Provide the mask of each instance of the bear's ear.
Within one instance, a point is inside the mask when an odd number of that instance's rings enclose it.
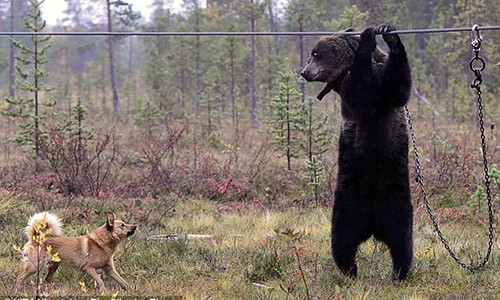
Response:
[[[355,31],[353,27],[350,27],[345,29],[344,28],[343,32],[354,32]]]

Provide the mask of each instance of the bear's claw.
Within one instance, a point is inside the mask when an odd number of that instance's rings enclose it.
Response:
[[[382,34],[382,36],[384,40],[391,49],[399,40],[399,39],[398,35],[394,34],[386,34],[384,33],[389,33],[396,30],[396,28],[390,24],[381,24],[383,25],[379,25],[376,29],[376,33],[378,34]]]

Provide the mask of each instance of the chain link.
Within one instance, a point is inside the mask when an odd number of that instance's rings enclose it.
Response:
[[[481,143],[482,154],[484,169],[484,178],[488,209],[488,216],[489,222],[488,229],[489,233],[488,238],[488,246],[486,254],[477,265],[473,265],[466,263],[459,259],[449,245],[438,225],[437,221],[429,202],[424,186],[424,179],[422,173],[419,153],[414,129],[409,108],[405,105],[406,114],[413,146],[416,172],[416,180],[419,185],[424,204],[434,227],[440,240],[452,258],[462,267],[471,271],[477,270],[485,266],[489,259],[493,245],[494,235],[493,233],[494,221],[488,164],[485,137],[483,105],[481,86],[482,82],[481,72],[485,69],[485,62],[479,55],[482,39],[479,33],[478,25],[473,25],[472,30],[476,32],[476,37],[471,43],[475,56],[470,63],[470,69],[474,72],[475,76],[470,86],[476,90]]]

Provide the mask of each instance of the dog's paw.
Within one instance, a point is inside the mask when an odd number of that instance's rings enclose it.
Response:
[[[376,46],[376,42],[375,38],[376,32],[376,28],[374,27],[367,27],[361,34],[361,38],[358,50],[361,53],[371,53],[375,50]]]
[[[394,34],[386,34],[396,30],[396,28],[390,24],[386,23],[388,24],[383,24],[378,26],[376,29],[376,33],[378,34],[382,34],[382,36],[384,40],[390,48],[391,48],[398,43],[399,39],[398,35]]]

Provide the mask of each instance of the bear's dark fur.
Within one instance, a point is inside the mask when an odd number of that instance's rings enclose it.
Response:
[[[343,122],[339,140],[338,176],[333,209],[331,239],[332,251],[335,262],[343,273],[353,277],[357,275],[355,256],[359,245],[372,236],[388,245],[392,259],[394,275],[400,280],[406,280],[412,262],[413,254],[412,228],[413,220],[413,208],[410,195],[408,161],[408,133],[404,107],[409,100],[411,87],[411,73],[405,49],[398,35],[384,35],[384,39],[389,47],[391,53],[387,54],[376,46],[375,34],[395,30],[389,25],[368,28],[359,36],[334,35],[319,40],[312,51],[307,64],[300,74],[307,80],[324,82],[328,84],[317,98],[321,98],[332,89],[340,94]]]

